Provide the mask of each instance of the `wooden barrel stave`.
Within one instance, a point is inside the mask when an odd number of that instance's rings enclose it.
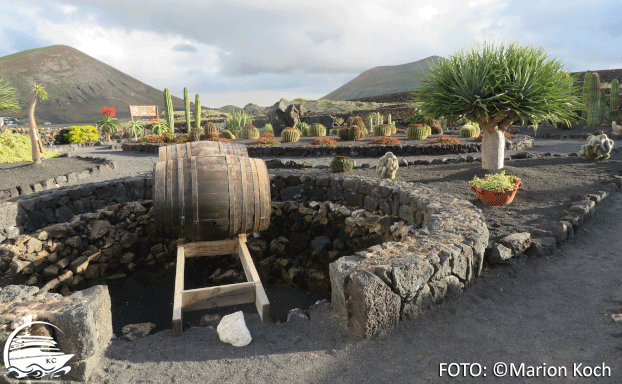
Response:
[[[176,238],[183,237],[192,241],[207,241],[234,237],[238,234],[266,230],[269,224],[271,211],[269,182],[267,169],[263,160],[237,156],[221,155],[217,156],[182,158],[176,157],[159,163],[154,169],[154,213],[156,225],[163,236]]]
[[[161,146],[159,149],[159,161],[163,161],[174,158],[181,157],[186,158],[194,156],[195,157],[200,157],[220,155],[228,155],[244,157],[248,157],[248,153],[246,145],[240,144],[227,143],[212,141],[197,141],[174,145]]]

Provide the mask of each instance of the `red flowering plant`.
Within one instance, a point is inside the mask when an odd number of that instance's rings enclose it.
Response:
[[[262,146],[267,145],[280,145],[281,143],[281,141],[275,138],[265,137],[264,138],[260,138],[258,139],[254,142],[249,145],[258,145]]]
[[[400,144],[401,142],[400,140],[394,137],[388,136],[381,136],[367,143],[367,144],[378,145],[385,145]]]
[[[429,140],[429,144],[446,143],[462,143],[461,139],[460,139],[456,137],[446,136],[443,136]]]
[[[338,141],[335,140],[330,138],[325,137],[321,137],[310,142],[311,145],[328,145],[335,146],[339,144]]]
[[[98,128],[101,128],[102,133],[106,134],[108,140],[110,140],[111,134],[116,133],[120,124],[112,117],[116,115],[115,107],[110,107],[104,106],[101,111],[102,116],[96,124]]]

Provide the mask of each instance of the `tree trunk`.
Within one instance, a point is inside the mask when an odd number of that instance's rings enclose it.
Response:
[[[482,169],[501,170],[504,166],[504,160],[505,138],[504,133],[501,131],[490,132],[487,130],[483,130],[482,151]]]
[[[40,142],[35,120],[34,114],[37,98],[36,92],[31,104],[29,111],[29,123],[30,127],[29,132],[32,145],[32,159],[33,163],[41,163],[41,148],[42,146]]]

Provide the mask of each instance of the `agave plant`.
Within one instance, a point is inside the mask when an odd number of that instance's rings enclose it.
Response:
[[[130,135],[134,136],[134,139],[137,140],[139,134],[142,135],[144,131],[144,127],[141,121],[139,120],[130,120],[129,123],[128,131]]]
[[[157,135],[162,135],[166,132],[168,132],[168,126],[165,121],[159,120],[151,126],[151,128],[152,134]]]
[[[114,117],[110,116],[102,116],[97,123],[97,127],[101,128],[101,132],[107,136],[107,140],[110,140],[111,135],[117,132],[120,125]]]

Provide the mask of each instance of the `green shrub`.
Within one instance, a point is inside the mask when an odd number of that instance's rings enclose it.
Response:
[[[32,150],[31,141],[28,136],[19,134],[13,134],[8,131],[6,131],[0,134],[0,163],[28,162],[32,161]],[[58,157],[57,152],[49,152],[44,147],[44,158]]]
[[[99,141],[98,129],[94,126],[88,125],[86,126],[72,126],[69,128],[69,132],[64,135],[65,142],[71,144]]]
[[[274,133],[273,128],[273,126],[269,123],[267,124],[265,124],[263,128],[259,131],[262,133],[269,132]]]

